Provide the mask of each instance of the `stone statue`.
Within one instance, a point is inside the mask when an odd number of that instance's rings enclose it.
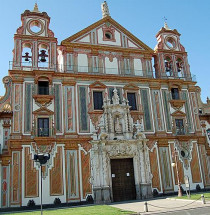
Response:
[[[122,125],[119,120],[119,117],[116,117],[115,122],[115,133],[117,134],[121,134],[122,132]]]
[[[110,16],[109,9],[106,1],[105,1],[101,4],[102,14],[102,18],[105,18],[106,16]]]
[[[113,103],[114,105],[119,104],[119,97],[117,93],[117,89],[115,87],[113,91],[114,94],[112,98]]]

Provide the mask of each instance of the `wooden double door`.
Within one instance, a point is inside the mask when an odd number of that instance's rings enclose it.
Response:
[[[136,192],[134,174],[133,159],[131,158],[127,158],[129,159],[111,159],[111,169],[112,185],[113,199],[115,202],[120,201],[135,200],[136,198]]]

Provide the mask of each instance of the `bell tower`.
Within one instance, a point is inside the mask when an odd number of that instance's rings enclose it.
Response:
[[[187,53],[184,48],[180,42],[180,35],[176,29],[173,30],[169,28],[166,22],[165,21],[164,25],[157,34],[156,37],[158,42],[154,50],[156,54],[155,59],[155,65],[156,77],[159,78],[173,78],[177,79],[192,80],[191,76],[187,57]]]
[[[13,60],[12,69],[25,70],[55,70],[57,62],[57,40],[54,36],[54,34],[49,28],[50,18],[46,12],[40,12],[38,8],[37,4],[35,4],[33,11],[27,10],[21,15],[21,19],[22,25],[18,28],[16,33],[14,36],[14,41]]]

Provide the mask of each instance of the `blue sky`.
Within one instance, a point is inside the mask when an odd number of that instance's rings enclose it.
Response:
[[[210,72],[209,66],[210,58],[210,0],[146,0],[107,0],[111,16],[115,20],[146,44],[153,49],[157,43],[155,35],[163,25],[164,21],[162,17],[166,16],[168,25],[172,29],[176,28],[181,35],[181,42],[188,53],[188,58],[192,74],[195,74],[197,78],[197,85],[201,87],[201,92],[202,100],[206,103],[206,97],[210,95],[210,80],[209,76]],[[54,31],[59,43],[68,37],[102,18],[101,9],[102,0],[37,0],[40,11],[46,11],[51,18],[50,28]],[[1,49],[0,56],[0,80],[8,74],[9,63],[12,59],[13,41],[13,36],[18,28],[21,24],[20,15],[27,9],[31,10],[34,6],[35,0],[8,0],[0,2],[1,6],[0,21],[1,19],[1,30],[0,45]],[[0,84],[0,96],[4,95],[5,92],[2,81]]]

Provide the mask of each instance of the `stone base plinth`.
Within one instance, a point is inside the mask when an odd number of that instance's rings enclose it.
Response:
[[[93,187],[94,199],[94,203],[99,204],[110,203],[111,201],[111,194],[110,187],[95,187],[94,189]]]

